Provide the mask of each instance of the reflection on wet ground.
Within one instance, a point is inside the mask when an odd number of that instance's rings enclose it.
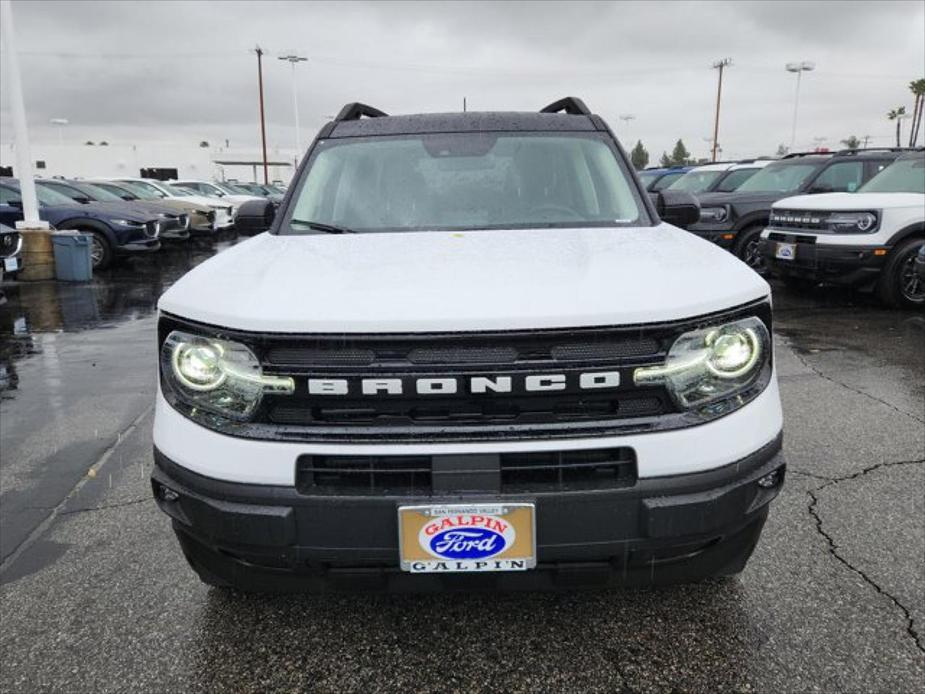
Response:
[[[84,283],[48,282],[8,282],[2,287],[7,300],[0,308],[0,398],[11,398],[18,385],[17,362],[41,351],[41,341],[35,338],[40,333],[75,332],[111,327],[150,316],[155,312],[158,297],[182,275],[200,263],[239,241],[238,236],[216,239],[196,240],[166,247],[160,252],[149,256],[124,258],[109,271],[94,274],[93,282]]]

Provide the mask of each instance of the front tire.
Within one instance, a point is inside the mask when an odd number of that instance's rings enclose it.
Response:
[[[111,266],[114,258],[114,254],[109,241],[103,233],[95,230],[88,230],[83,233],[88,233],[91,237],[91,258],[93,271],[104,270]]]
[[[735,255],[744,262],[757,273],[764,276],[768,273],[767,265],[759,249],[760,237],[764,225],[757,225],[745,229],[739,233],[734,250]]]
[[[877,294],[881,301],[890,307],[902,309],[912,309],[925,307],[925,283],[917,275],[915,269],[915,257],[925,240],[918,238],[912,238],[900,243],[890,253],[877,284]]]

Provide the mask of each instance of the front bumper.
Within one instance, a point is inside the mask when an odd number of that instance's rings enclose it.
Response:
[[[889,255],[889,249],[883,246],[826,245],[818,243],[819,237],[772,232],[769,237],[761,239],[759,249],[771,273],[778,276],[800,278],[846,286],[860,286],[872,283],[879,275]],[[776,257],[778,243],[796,244],[793,260],[783,260]]]
[[[115,249],[120,253],[132,253],[153,252],[159,250],[161,246],[159,239],[156,238],[143,241],[132,242],[118,247]]]
[[[190,237],[190,230],[186,228],[174,229],[162,232],[160,235],[160,239],[164,241],[177,241],[188,240]]]
[[[205,477],[179,466],[156,448],[152,485],[157,504],[171,519],[187,555],[213,573],[234,576],[240,588],[309,590],[337,587],[402,590],[470,588],[473,583],[489,588],[558,587],[587,583],[645,584],[694,580],[740,571],[758,540],[770,503],[782,486],[785,469],[779,436],[742,459],[716,469],[697,473],[638,479],[632,486],[623,488],[492,495],[459,493],[429,497],[310,495],[291,487],[233,483]],[[485,575],[411,575],[399,571],[397,506],[407,503],[530,501],[536,505],[537,551],[538,566],[535,571]],[[760,486],[758,481],[777,472],[773,486]]]

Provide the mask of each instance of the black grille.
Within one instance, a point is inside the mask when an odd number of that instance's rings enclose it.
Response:
[[[0,257],[6,257],[14,254],[18,249],[20,245],[20,234],[17,232],[11,232],[9,233],[0,233]]]
[[[827,223],[828,213],[816,211],[796,210],[774,210],[770,218],[769,226],[773,228],[782,229],[827,230]]]
[[[171,329],[181,329],[243,342],[251,348],[267,374],[290,376],[296,385],[291,395],[266,395],[249,423],[225,422],[209,419],[205,424],[234,436],[304,442],[393,442],[507,440],[613,435],[689,426],[702,421],[679,409],[663,385],[635,386],[633,375],[636,368],[663,364],[669,347],[682,332],[750,315],[758,315],[771,330],[769,305],[762,302],[720,313],[669,323],[616,327],[487,332],[392,334],[259,334],[212,328],[164,315],[159,326],[162,342]],[[165,394],[179,409],[184,407],[165,382]],[[558,378],[554,388],[537,387],[538,381],[551,384]]]
[[[426,496],[457,492],[532,493],[623,488],[633,486],[637,480],[636,458],[633,448],[622,448],[501,454],[480,457],[489,459],[489,466],[483,464],[468,478],[465,471],[457,473],[458,481],[438,490],[433,487],[438,456],[337,456],[303,455],[298,458],[296,485],[301,494],[338,495],[388,494],[404,496]]]
[[[150,221],[145,223],[145,235],[150,238],[154,238],[157,237],[160,231],[160,222],[156,221]]]

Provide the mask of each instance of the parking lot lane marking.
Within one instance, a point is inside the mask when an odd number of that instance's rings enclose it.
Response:
[[[31,531],[27,537],[14,549],[0,565],[0,576],[40,537],[44,534],[67,503],[87,482],[95,477],[99,471],[109,460],[117,449],[137,427],[142,420],[153,412],[154,406],[153,404],[145,408],[130,424],[127,428],[117,434],[113,443],[105,450],[97,461],[92,465],[88,471],[56,506],[50,510],[49,515]]]

